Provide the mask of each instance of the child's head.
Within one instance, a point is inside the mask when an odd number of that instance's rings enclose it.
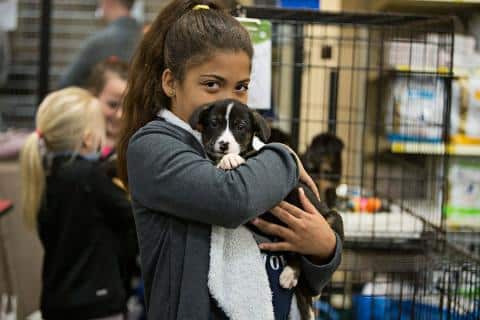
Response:
[[[126,182],[126,151],[130,137],[141,127],[153,119],[161,108],[169,108],[186,122],[196,107],[217,100],[231,98],[246,102],[253,50],[248,32],[237,20],[221,8],[217,1],[201,0],[175,0],[165,7],[153,23],[140,44],[135,56],[129,77],[127,93],[124,104],[125,116],[124,129],[119,144],[119,166],[121,178]]]
[[[27,139],[22,149],[20,159],[22,182],[22,206],[27,224],[32,227],[36,225],[36,218],[45,185],[45,160],[48,156],[58,153],[72,153],[87,154],[98,151],[104,140],[105,126],[98,100],[87,91],[79,88],[70,87],[50,94],[44,99],[39,108],[36,117],[36,130]]]
[[[107,143],[112,148],[119,137],[121,126],[121,120],[123,113],[122,101],[127,85],[128,64],[120,60],[116,57],[111,57],[106,60],[95,65],[90,76],[88,83],[88,90],[101,101],[101,109],[106,121],[106,129]]]

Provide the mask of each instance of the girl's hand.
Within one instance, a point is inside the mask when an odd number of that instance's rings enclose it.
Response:
[[[294,156],[297,162],[297,164],[299,171],[299,179],[309,187],[314,193],[317,197],[319,199],[320,199],[320,195],[317,186],[313,180],[310,176],[306,171],[303,165],[303,164],[298,156],[289,146],[284,144],[284,145]]]
[[[273,251],[290,251],[309,256],[312,261],[317,264],[323,264],[329,261],[334,253],[336,245],[336,236],[330,226],[305,195],[304,191],[300,187],[299,196],[304,210],[293,205],[287,202],[283,201],[276,207],[271,210],[274,215],[287,225],[287,227],[268,222],[260,218],[253,219],[252,223],[262,231],[268,234],[280,237],[283,241],[279,242],[259,244],[262,250]]]

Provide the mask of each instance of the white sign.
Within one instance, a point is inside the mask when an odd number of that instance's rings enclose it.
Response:
[[[248,104],[250,108],[267,110],[271,108],[271,87],[272,57],[272,26],[270,22],[265,20],[242,18],[237,18],[249,32],[254,48],[254,54],[252,64],[252,68],[251,79],[249,87],[249,91]]]
[[[0,20],[0,30],[7,31],[13,31],[17,29],[18,9],[18,0],[0,0],[0,10],[2,17]]]

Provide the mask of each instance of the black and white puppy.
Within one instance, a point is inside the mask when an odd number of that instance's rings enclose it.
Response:
[[[201,132],[203,145],[208,156],[217,163],[218,167],[227,170],[233,169],[244,163],[246,158],[256,153],[254,146],[258,138],[262,141],[268,141],[270,134],[270,129],[265,119],[246,105],[236,100],[226,99],[199,107],[192,115],[189,122],[192,128]],[[287,253],[287,265],[280,276],[280,284],[285,288],[292,288],[298,286],[295,291],[302,319],[309,319],[312,311],[312,297],[305,288],[300,278],[300,259],[297,254]],[[329,209],[325,204],[318,200],[308,186],[301,184],[300,186],[305,190],[305,194],[318,210],[327,220],[335,231],[343,238],[343,223],[339,213]],[[252,225],[247,226],[252,230],[257,241],[276,241],[264,233]],[[302,207],[298,194],[298,188],[296,188],[284,199],[297,207]],[[261,216],[264,220],[284,225],[281,221],[268,212]]]
[[[256,112],[252,111],[245,105],[235,100],[223,100],[200,107],[193,113],[190,119],[190,125],[195,129],[202,133],[202,141],[206,152],[211,159],[218,163],[218,166],[224,169],[232,169],[245,162],[245,158],[256,153],[252,145],[255,135],[263,141],[268,139],[270,132],[268,125],[261,115]]]

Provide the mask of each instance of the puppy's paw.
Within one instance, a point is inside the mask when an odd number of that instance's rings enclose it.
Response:
[[[284,269],[280,275],[280,280],[279,278],[280,284],[281,286],[286,289],[291,289],[297,285],[298,283],[298,274],[295,270],[295,269],[290,266],[287,265]]]
[[[244,163],[245,163],[245,159],[239,155],[237,154],[228,154],[224,156],[223,157],[218,164],[217,167],[226,170],[230,170],[235,168],[239,166]]]

